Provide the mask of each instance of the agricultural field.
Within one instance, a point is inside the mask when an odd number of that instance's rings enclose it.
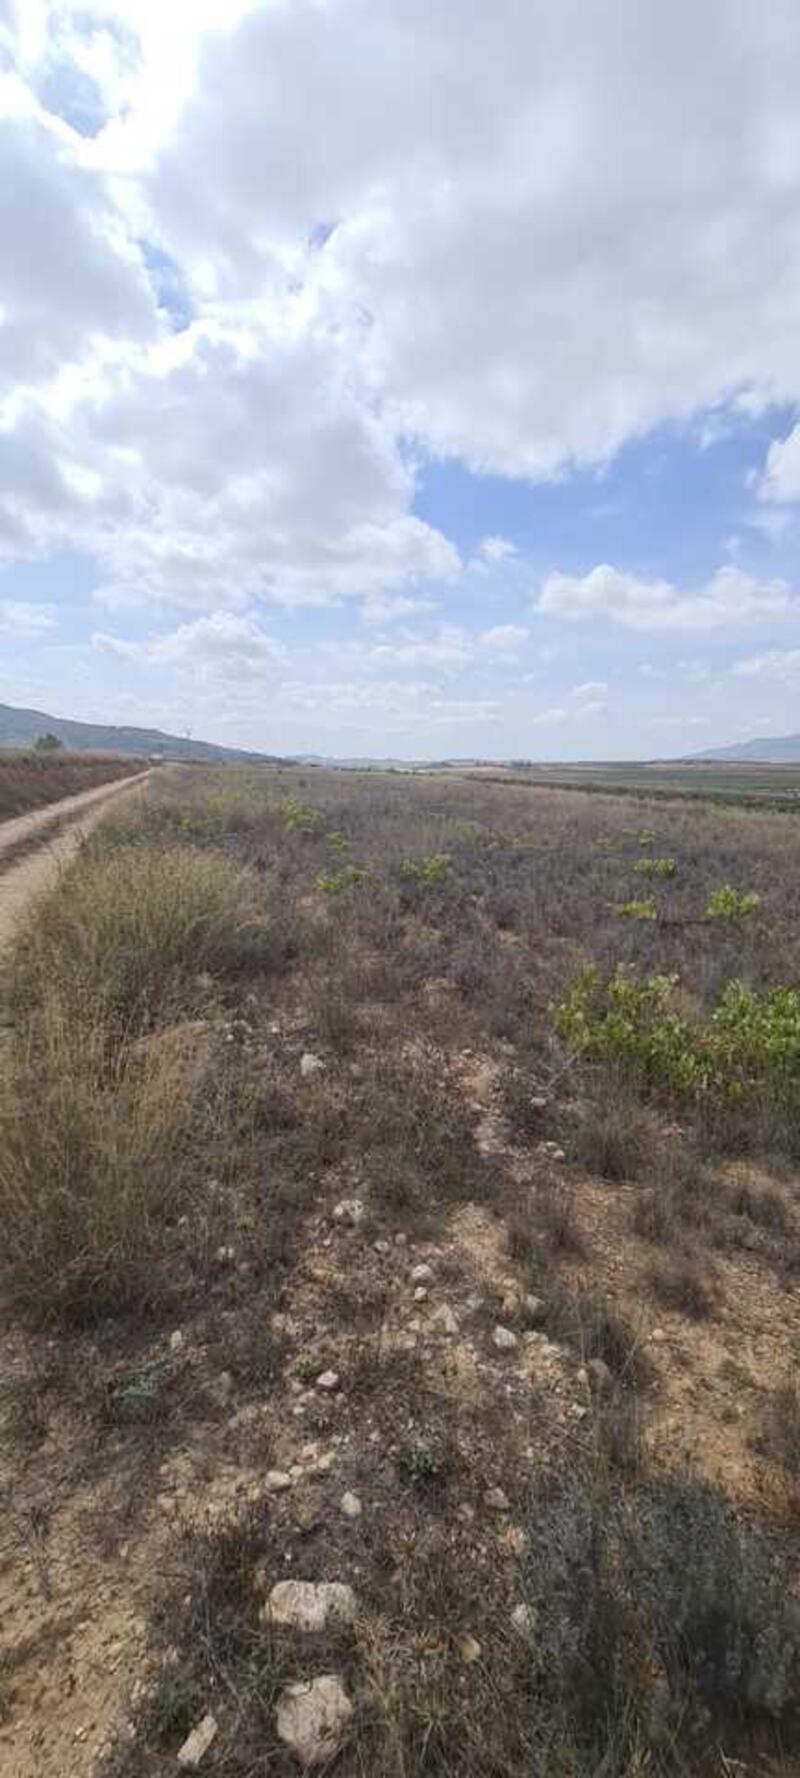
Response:
[[[650,799],[685,797],[749,806],[800,807],[800,766],[788,764],[681,760],[673,761],[545,764],[520,762],[501,765],[455,766],[435,769],[503,782],[571,788]]]
[[[53,893],[34,908],[5,971],[0,1117],[0,1635],[0,1766],[23,1778],[157,1778],[188,1768],[212,1778],[294,1778],[306,1767],[362,1778],[791,1778],[800,1762],[800,1203],[800,830],[789,812],[433,774],[163,768],[139,800],[104,818]]]
[[[110,754],[76,754],[54,750],[41,752],[0,751],[0,823],[59,800],[142,771],[145,764],[142,760]]]

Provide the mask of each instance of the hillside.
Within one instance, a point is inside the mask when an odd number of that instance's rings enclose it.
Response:
[[[231,761],[263,761],[274,757],[226,747],[190,738],[171,735],[158,729],[96,724],[58,717],[41,711],[0,704],[0,748],[29,748],[45,731],[56,735],[63,745],[76,751],[109,752],[140,757],[156,754],[171,760],[198,760],[216,764]]]
[[[707,760],[777,764],[789,764],[800,763],[800,733],[782,737],[764,737],[741,742],[727,747],[710,750],[692,757]]]

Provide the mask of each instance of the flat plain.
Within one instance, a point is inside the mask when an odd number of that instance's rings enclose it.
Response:
[[[350,1778],[667,1778],[796,1773],[800,1756],[800,1409],[796,1384],[800,1315],[800,870],[800,828],[792,806],[754,808],[708,799],[504,781],[463,770],[413,775],[286,769],[169,769],[99,825],[52,893],[34,907],[5,968],[0,1130],[2,1345],[0,1349],[0,1755],[16,1778],[160,1778],[194,1756],[211,1778],[289,1778],[301,1770],[295,1718],[324,1693],[332,1713],[325,1732],[306,1720],[304,1760]]]

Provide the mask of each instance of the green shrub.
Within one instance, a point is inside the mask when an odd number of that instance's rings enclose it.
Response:
[[[315,887],[323,892],[335,895],[349,889],[358,887],[370,879],[371,873],[368,866],[349,864],[334,872],[322,872],[315,879]]]
[[[706,919],[731,919],[740,918],[756,911],[760,905],[761,898],[757,892],[741,892],[730,885],[724,885],[712,892],[704,910]]]
[[[675,975],[653,975],[640,981],[631,969],[620,965],[612,977],[604,979],[594,967],[581,974],[567,998],[554,1009],[555,1026],[574,1051],[591,1061],[621,1066],[642,1084],[700,1102],[736,1105],[778,1105],[786,1108],[800,1100],[800,990],[779,987],[760,996],[740,981],[728,982],[708,1019],[692,1023],[670,1007],[678,979]]]
[[[658,903],[654,897],[649,897],[638,899],[633,899],[617,907],[617,912],[624,917],[641,920],[657,920],[659,911]]]
[[[404,859],[399,867],[402,880],[415,882],[430,886],[441,885],[447,878],[453,865],[449,854],[431,854],[418,859],[408,858]]]
[[[643,858],[637,861],[634,867],[636,874],[651,879],[670,879],[675,876],[677,869],[676,861],[669,857],[660,857],[658,858]]]
[[[276,814],[287,830],[311,834],[318,833],[324,822],[324,815],[322,811],[291,796],[287,796],[278,800],[274,806]]]
[[[330,852],[335,856],[344,857],[350,849],[351,843],[344,833],[337,831],[332,831],[325,834],[326,844]]]

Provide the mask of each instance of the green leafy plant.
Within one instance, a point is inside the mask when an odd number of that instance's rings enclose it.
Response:
[[[553,1010],[556,1028],[574,1051],[591,1061],[622,1066],[644,1086],[701,1102],[791,1106],[800,1100],[800,990],[780,986],[761,996],[739,980],[728,982],[708,1019],[693,1024],[671,1005],[678,979],[675,975],[656,975],[640,980],[632,970],[621,965],[609,979],[593,968],[582,973],[565,1000]]]
[[[658,903],[654,897],[633,899],[623,904],[618,905],[617,912],[624,917],[641,920],[657,920],[659,911]]]
[[[318,832],[324,821],[324,816],[322,811],[291,796],[286,796],[277,801],[275,808],[278,817],[287,830],[313,834]]]
[[[343,857],[350,851],[351,842],[342,831],[331,831],[325,835],[327,848],[334,856]]]
[[[371,873],[367,866],[349,864],[337,871],[320,873],[315,879],[315,888],[330,894],[339,894],[348,889],[357,887],[369,880]]]
[[[675,876],[677,869],[676,861],[669,857],[659,857],[657,858],[643,858],[637,861],[634,867],[636,874],[649,879],[669,879]]]
[[[400,874],[404,881],[413,881],[429,886],[441,885],[447,878],[453,865],[449,854],[432,854],[416,859],[408,858],[403,860],[400,866]]]
[[[734,919],[744,917],[756,911],[760,905],[760,895],[755,892],[741,891],[726,883],[713,891],[709,898],[704,911],[705,919]]]

